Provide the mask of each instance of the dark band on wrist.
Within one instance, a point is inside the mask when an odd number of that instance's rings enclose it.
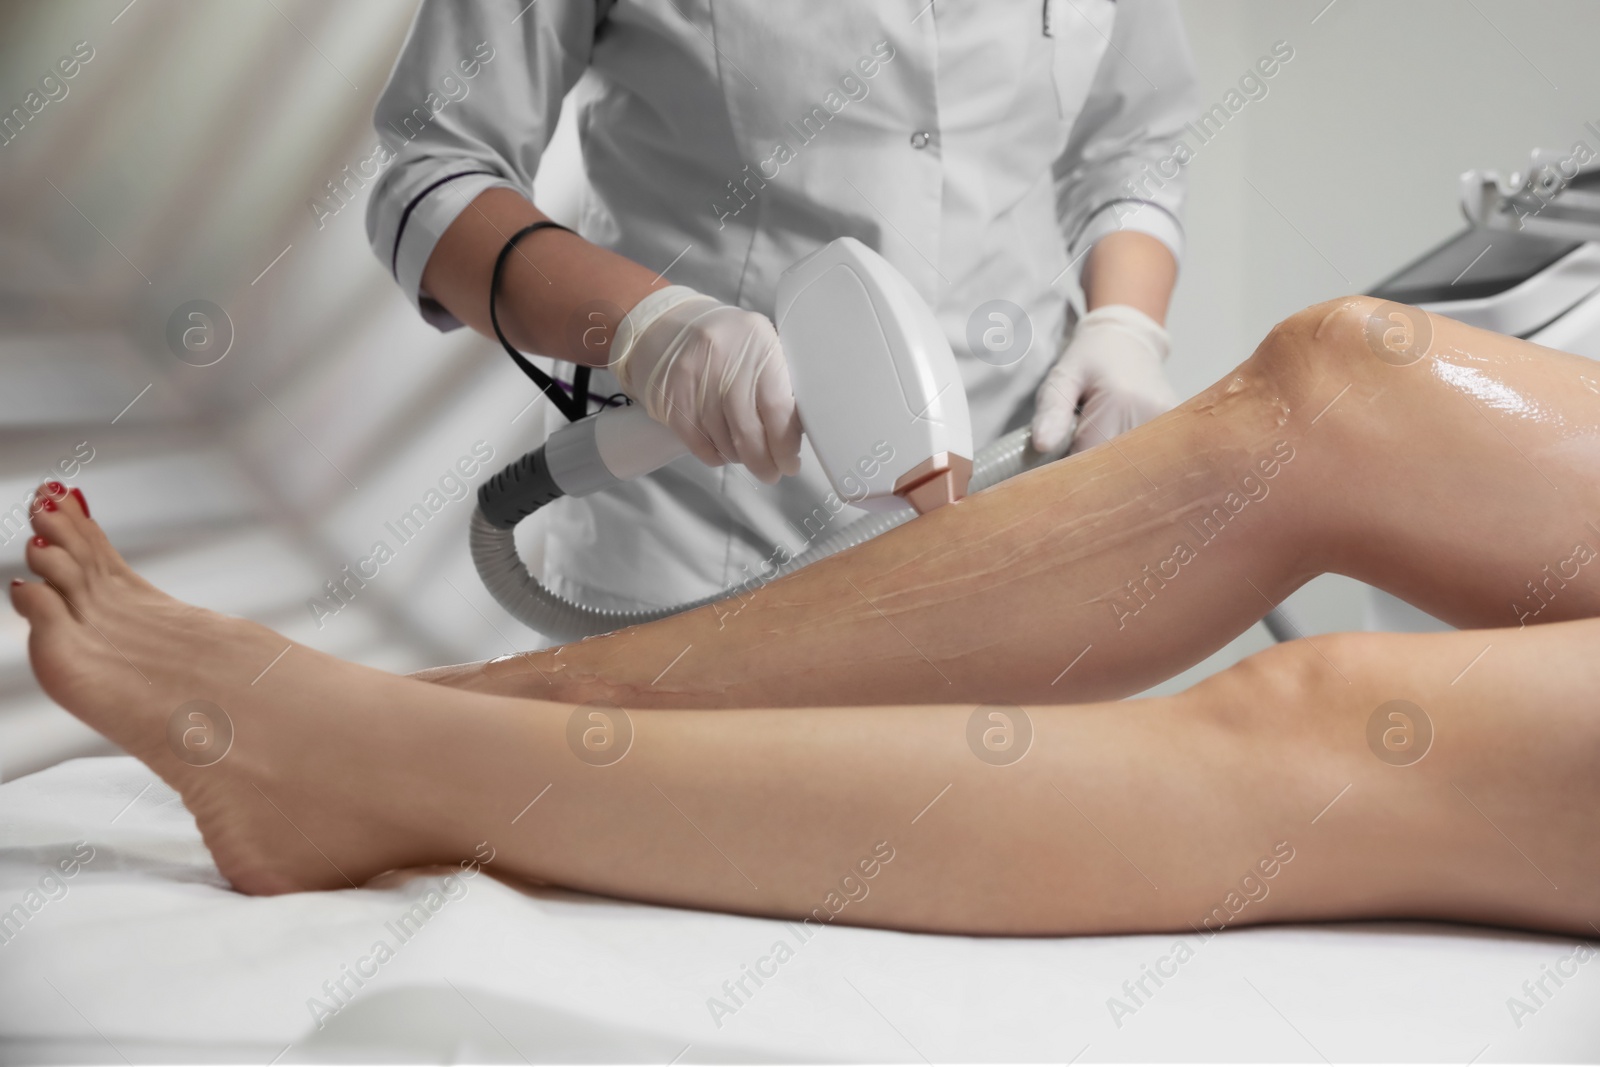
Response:
[[[579,364],[574,371],[571,394],[566,393],[557,382],[533,364],[512,346],[499,323],[497,309],[497,297],[503,273],[511,255],[522,238],[539,230],[552,228],[571,233],[570,229],[552,221],[542,220],[525,226],[507,239],[495,262],[490,282],[489,303],[490,320],[496,336],[507,353],[512,359],[569,421],[575,421],[587,415],[590,367]]]

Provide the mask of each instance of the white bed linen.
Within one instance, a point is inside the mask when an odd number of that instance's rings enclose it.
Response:
[[[1172,936],[1047,939],[974,939],[829,927],[804,944],[785,923],[662,908],[514,887],[478,876],[402,944],[388,926],[440,880],[441,873],[397,876],[386,887],[251,899],[226,889],[178,798],[132,758],[79,759],[0,786],[0,910],[9,909],[82,840],[95,855],[0,946],[0,1028],[8,1061],[412,1061],[929,1060],[1316,1060],[1593,1061],[1600,1057],[1600,958],[1589,961],[1518,1025],[1506,1002],[1575,947],[1569,939],[1427,924],[1366,924],[1242,929],[1191,944],[1195,955],[1118,1026],[1107,1002],[1174,945]],[[307,1001],[356,961],[381,937],[398,949],[343,1009],[318,1029]],[[781,939],[797,950],[736,1012],[715,1024],[707,1000]]]

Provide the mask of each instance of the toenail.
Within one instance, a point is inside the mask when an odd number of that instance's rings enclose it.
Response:
[[[41,548],[48,547],[48,542],[43,536],[35,536],[32,540],[33,545]]]
[[[25,584],[23,579],[14,577],[11,581],[11,586],[16,587]]]
[[[85,517],[90,517],[90,512],[84,496],[81,490],[76,487],[72,487],[69,491],[74,498],[76,498]]]
[[[50,498],[46,498],[43,503],[42,508],[44,511],[51,512],[58,510],[58,507],[54,500]]]
[[[65,492],[65,488],[62,483],[55,481],[46,482],[46,486],[51,496],[60,496]]]

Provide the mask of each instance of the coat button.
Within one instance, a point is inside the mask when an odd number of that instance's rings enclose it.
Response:
[[[912,133],[910,139],[910,143],[913,148],[920,150],[926,148],[932,139],[932,135],[928,131],[920,130]]]

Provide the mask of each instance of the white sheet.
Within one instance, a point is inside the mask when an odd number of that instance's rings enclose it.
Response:
[[[1118,1027],[1106,1002],[1178,940],[1170,936],[989,941],[828,927],[815,935],[718,1028],[706,1002],[779,940],[800,944],[787,924],[516,889],[485,876],[473,879],[403,944],[387,926],[440,879],[411,873],[382,888],[263,898],[238,896],[223,885],[177,797],[131,758],[80,759],[0,787],[0,912],[19,902],[81,840],[95,855],[0,947],[0,1025],[10,1061],[303,1060],[653,1061],[758,1060],[1159,1060],[1164,1059],[1592,1061],[1600,1057],[1600,959],[1589,961],[1518,1025],[1506,1002],[1575,947],[1570,940],[1446,926],[1374,924],[1237,930],[1192,945],[1195,955]],[[366,953],[379,937],[400,947],[320,1031],[306,1003]]]

